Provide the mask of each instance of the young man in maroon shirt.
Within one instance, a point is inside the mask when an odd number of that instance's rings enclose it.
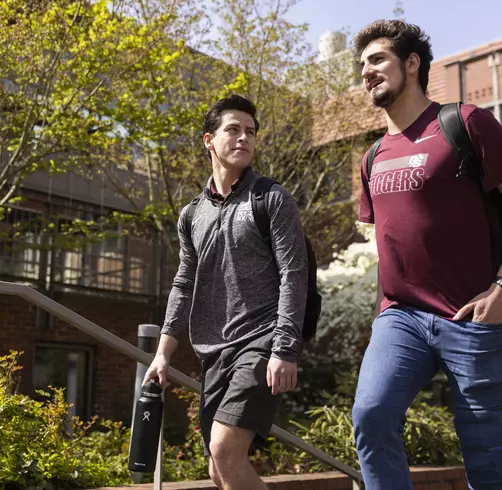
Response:
[[[439,106],[426,95],[432,53],[428,37],[416,26],[394,20],[373,22],[354,37],[354,48],[360,60],[364,85],[374,104],[385,110],[388,129],[375,156],[370,178],[367,169],[367,153],[362,163],[361,221],[375,224],[379,259],[379,282],[378,315],[373,323],[371,340],[362,363],[353,414],[356,442],[367,490],[412,490],[413,486],[401,437],[406,411],[413,399],[440,368],[447,374],[455,399],[455,426],[461,442],[470,490],[502,490],[502,288],[496,281],[502,274],[502,266],[492,263],[492,244],[481,192],[474,179],[456,179],[459,161],[440,128],[437,117]],[[481,165],[481,180],[485,193],[502,187],[502,127],[489,111],[463,104],[461,111],[477,158]]]

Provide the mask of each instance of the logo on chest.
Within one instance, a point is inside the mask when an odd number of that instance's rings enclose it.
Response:
[[[371,175],[370,184],[371,195],[376,196],[376,195],[420,190],[424,184],[425,167],[428,159],[428,154],[424,153],[420,153],[409,156],[379,162],[375,164]]]
[[[234,221],[240,222],[245,221],[253,221],[254,217],[253,216],[252,210],[237,210],[237,211],[234,217]]]
[[[234,221],[239,222],[248,221],[252,221],[254,220],[253,213],[250,201],[249,203],[244,203],[239,206],[236,210],[234,216]]]

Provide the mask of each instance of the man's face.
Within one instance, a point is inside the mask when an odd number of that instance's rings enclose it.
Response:
[[[379,39],[370,43],[363,51],[360,60],[365,89],[370,95],[375,106],[385,108],[391,106],[395,101],[404,91],[407,83],[407,75],[404,64],[392,50],[387,39]]]
[[[204,141],[207,149],[214,152],[218,159],[224,167],[244,169],[250,164],[254,153],[256,133],[255,126],[252,116],[247,113],[237,110],[225,110],[221,116],[221,124],[214,134],[206,133],[204,136]]]

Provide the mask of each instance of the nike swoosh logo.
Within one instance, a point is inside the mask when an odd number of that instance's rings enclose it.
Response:
[[[415,141],[416,145],[417,144],[426,140],[432,138],[436,137],[438,135],[432,135],[425,137],[421,138],[417,138]]]

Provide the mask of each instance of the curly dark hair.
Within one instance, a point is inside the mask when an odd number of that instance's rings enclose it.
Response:
[[[384,38],[388,40],[391,48],[401,61],[405,62],[412,53],[416,53],[420,59],[419,76],[419,83],[424,93],[426,93],[429,79],[430,64],[433,58],[430,41],[430,37],[421,29],[417,26],[400,20],[378,20],[361,29],[354,37],[352,43],[355,55],[359,58],[366,47],[373,41]]]

